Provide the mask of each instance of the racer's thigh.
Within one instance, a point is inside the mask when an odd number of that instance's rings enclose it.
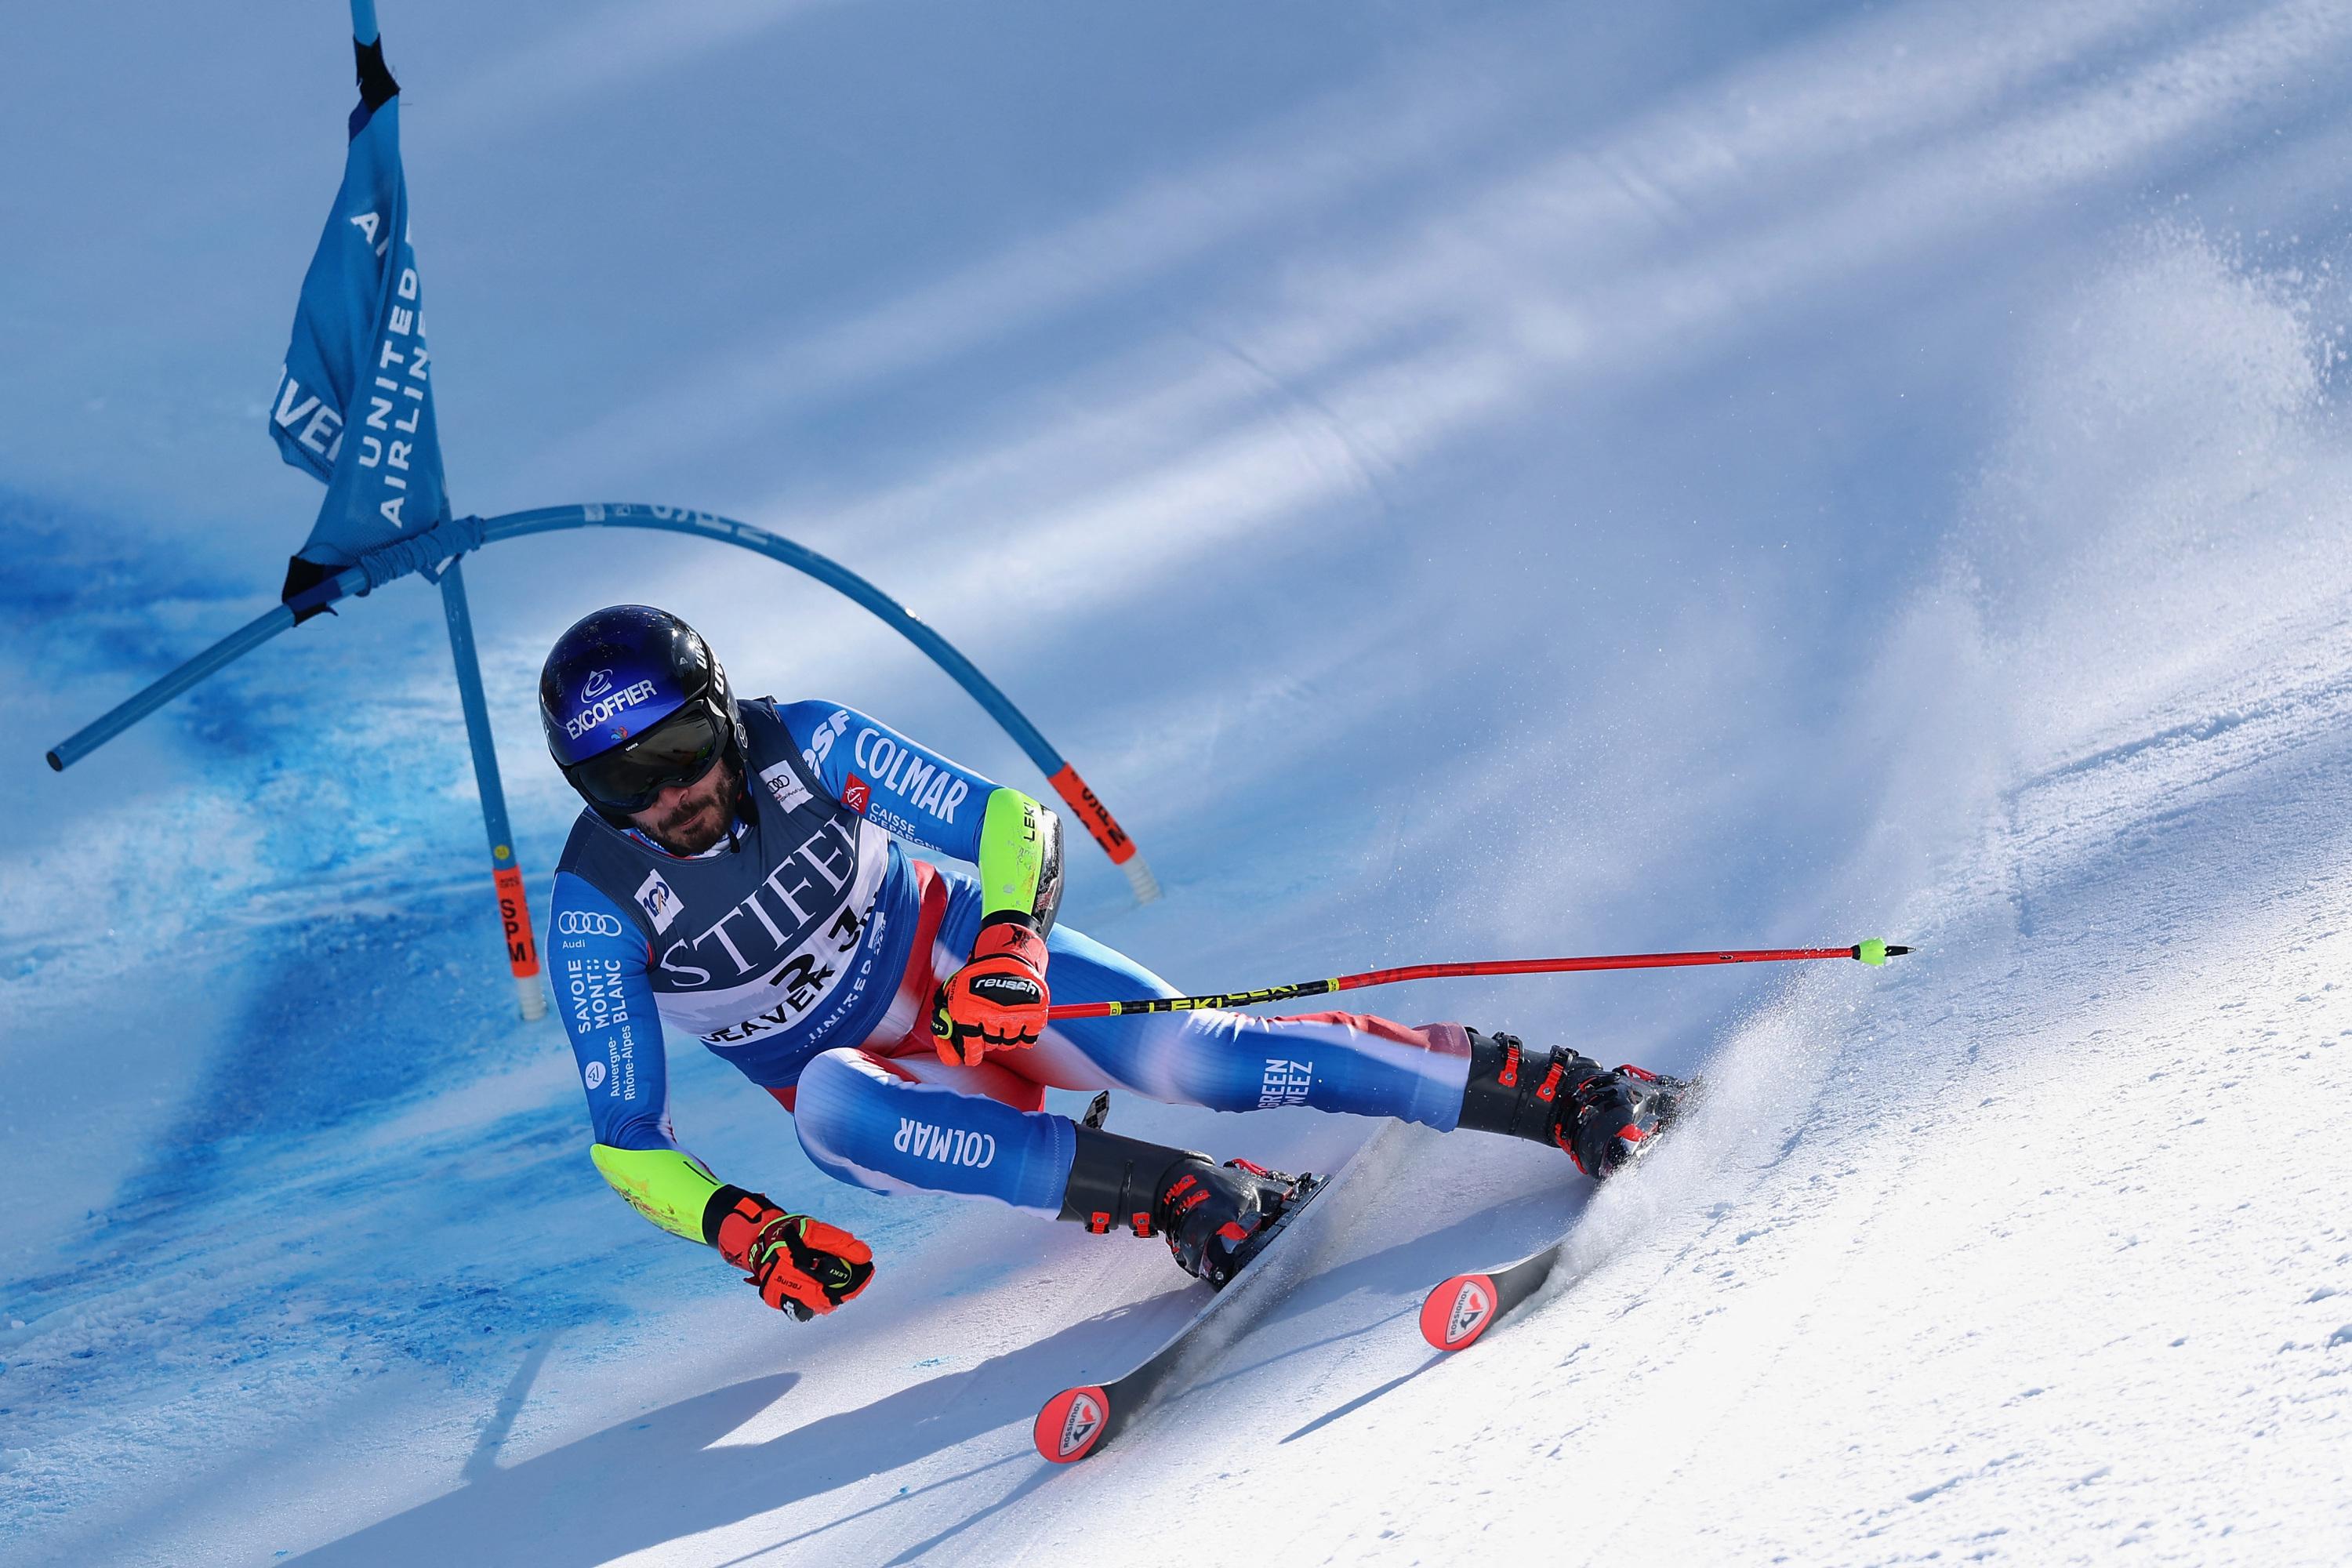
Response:
[[[992,1054],[987,1062],[1039,1085],[1083,1090],[1118,1089],[1160,1101],[1237,1111],[1286,1105],[1411,1120],[1451,1130],[1458,1115],[1468,1067],[1467,1035],[1458,1024],[1408,1026],[1369,1015],[1325,1013],[1275,1019],[1231,1011],[1189,1011],[1057,1021],[1034,1047]],[[1168,982],[1124,953],[1064,924],[1048,932],[1047,985],[1055,1005],[1179,995]],[[949,974],[969,952],[981,919],[981,889],[967,877],[942,872],[952,879],[930,962],[936,974]]]
[[[1005,1053],[1009,1068],[1059,1088],[1119,1088],[1151,1100],[1237,1111],[1285,1105],[1408,1119],[1450,1129],[1458,1114],[1468,1068],[1467,1035],[1455,1024],[1410,1026],[1366,1015],[1331,1013],[1273,1019],[1233,1011],[1186,1011],[1063,1021],[1051,1026],[1034,1050]],[[1049,936],[1048,986],[1056,1004],[1175,995],[1175,988],[1135,961],[1083,933],[1058,927]]]

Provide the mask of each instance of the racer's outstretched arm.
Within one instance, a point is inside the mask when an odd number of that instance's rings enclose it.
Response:
[[[861,1290],[872,1273],[871,1254],[856,1237],[803,1215],[788,1215],[762,1195],[718,1180],[706,1165],[677,1145],[667,1112],[666,1056],[647,968],[651,952],[637,929],[606,896],[582,879],[560,871],[555,879],[546,947],[560,1011],[577,1060],[595,1135],[590,1157],[609,1184],[641,1215],[667,1231],[715,1247],[760,1288],[764,1300],[803,1319],[834,1307]]]
[[[781,705],[779,713],[821,784],[832,796],[899,837],[977,865],[983,895],[983,923],[1006,915],[1021,917],[1041,935],[1051,928],[1060,902],[1063,880],[1060,820],[1055,812],[1022,791],[1003,785],[929,750],[854,709],[820,700]]]
[[[1063,883],[1060,819],[1034,797],[987,780],[849,708],[804,701],[781,709],[782,717],[823,787],[845,805],[903,837],[976,863],[982,893],[982,920],[968,963],[941,984],[934,999],[932,1026],[937,1047],[945,1059],[974,1067],[988,1049],[1033,1046],[1044,1031],[1047,1004],[1045,936],[1058,910]]]

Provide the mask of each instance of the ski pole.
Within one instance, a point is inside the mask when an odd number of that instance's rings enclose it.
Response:
[[[1853,959],[1874,966],[1914,950],[1871,938],[1852,946],[1695,952],[1432,963],[1370,971],[1254,990],[1213,994],[1057,1005],[1047,1009],[1049,1021],[1244,1006],[1423,979],[1841,959]]]

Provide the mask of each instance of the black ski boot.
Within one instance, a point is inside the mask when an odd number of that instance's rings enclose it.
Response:
[[[1291,1200],[1297,1180],[1240,1159],[1219,1165],[1202,1152],[1167,1148],[1099,1131],[1076,1123],[1077,1144],[1060,1218],[1080,1222],[1097,1235],[1121,1226],[1139,1236],[1163,1235],[1179,1267],[1221,1289],[1255,1254],[1254,1241]]]
[[[1471,1032],[1471,1066],[1458,1127],[1503,1133],[1562,1148],[1584,1173],[1601,1179],[1640,1156],[1678,1113],[1691,1085],[1626,1064],[1612,1070],[1563,1047],[1540,1055],[1525,1052],[1516,1037]]]

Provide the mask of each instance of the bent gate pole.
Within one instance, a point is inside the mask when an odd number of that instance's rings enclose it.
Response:
[[[472,640],[457,561],[468,552],[499,541],[585,527],[629,528],[698,536],[751,550],[820,581],[868,610],[926,654],[962,687],[1019,745],[1127,879],[1139,904],[1161,896],[1156,879],[1132,841],[1076,772],[1010,700],[949,641],[871,583],[827,557],[781,536],[716,514],[637,503],[590,503],[530,510],[489,519],[462,518],[388,546],[274,607],[184,663],[47,752],[48,765],[60,772],[221,668],[294,626],[298,617],[415,573],[441,584],[495,865],[510,965],[533,1003],[539,1000],[536,984],[526,979],[518,941],[530,947],[530,967],[536,973],[535,942],[507,911],[510,880],[520,892],[488,737]]]

